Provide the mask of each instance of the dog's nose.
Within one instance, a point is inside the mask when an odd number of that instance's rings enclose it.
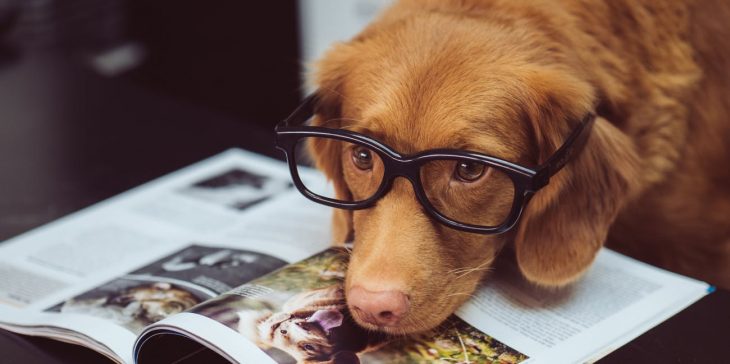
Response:
[[[386,326],[392,326],[398,323],[406,314],[409,308],[409,301],[407,296],[403,293],[396,290],[382,291],[370,291],[360,286],[353,286],[348,293],[347,300],[349,305],[354,315],[366,322],[379,327]]]

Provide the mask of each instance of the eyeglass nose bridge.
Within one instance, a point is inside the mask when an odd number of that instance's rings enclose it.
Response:
[[[383,186],[380,193],[378,195],[378,200],[382,198],[390,192],[396,179],[400,177],[405,179],[410,182],[413,191],[417,199],[422,205],[429,204],[421,183],[420,174],[420,163],[413,159],[407,159],[403,158],[391,157],[385,161],[384,165],[385,171]]]

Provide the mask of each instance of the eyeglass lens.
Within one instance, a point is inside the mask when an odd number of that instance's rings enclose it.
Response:
[[[509,216],[515,196],[514,183],[508,175],[498,169],[477,161],[461,159],[439,159],[426,161],[420,165],[419,175],[424,194],[434,209],[447,218],[462,223],[487,227],[495,227],[501,225]],[[341,177],[340,183],[344,183],[338,194],[331,181],[326,184],[303,180],[305,187],[310,191],[320,196],[345,202],[360,202],[369,199],[377,192],[383,181],[385,173],[384,164],[379,154],[363,145],[325,137],[304,137],[299,140],[296,150],[298,161],[304,154],[321,153],[319,160],[328,165],[318,167],[328,169]]]

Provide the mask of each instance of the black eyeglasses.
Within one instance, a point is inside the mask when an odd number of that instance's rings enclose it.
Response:
[[[410,181],[418,200],[429,215],[449,227],[463,231],[485,234],[496,234],[508,231],[516,224],[524,208],[534,193],[549,183],[550,177],[557,173],[586,143],[595,118],[593,114],[586,116],[570,134],[563,145],[541,166],[534,169],[525,167],[494,157],[476,152],[448,149],[436,149],[424,151],[414,155],[402,155],[390,147],[368,136],[347,130],[304,125],[314,114],[317,99],[315,94],[308,97],[290,116],[276,126],[276,146],[285,153],[294,184],[303,195],[316,202],[336,208],[355,210],[371,207],[390,190],[396,177],[403,177]],[[307,148],[333,148],[339,152],[342,175],[351,195],[346,199],[336,196],[333,186],[305,181],[300,177],[298,160],[302,160]]]

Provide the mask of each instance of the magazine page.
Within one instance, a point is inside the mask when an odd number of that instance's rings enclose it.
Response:
[[[198,244],[192,244],[145,266],[92,288],[82,293],[64,300],[38,313],[32,313],[6,319],[0,326],[22,334],[40,335],[76,344],[89,346],[117,361],[131,362],[131,347],[136,337],[146,326],[171,315],[181,312],[288,263],[283,260],[269,255],[228,247],[217,247]]]
[[[580,363],[594,361],[623,345],[695,302],[713,289],[708,284],[663,270],[635,260],[604,248],[599,253],[590,270],[576,283],[562,289],[545,289],[531,285],[522,278],[515,264],[502,261],[484,287],[479,290],[457,311],[456,315],[499,340],[503,340],[533,359],[528,363]]]
[[[380,363],[482,362],[516,363],[526,360],[526,355],[484,333],[457,316],[453,316],[433,332],[410,338],[386,336],[360,328],[350,316],[346,307],[343,286],[348,254],[346,249],[331,248],[306,260],[287,266],[273,273],[236,288],[219,297],[196,306],[186,313],[163,320],[147,328],[135,344],[135,356],[139,364],[152,362],[159,349],[154,344],[154,338],[164,332],[188,335],[207,345],[231,361],[243,363],[265,363],[347,362]]]
[[[327,227],[330,216],[327,208],[308,201],[293,189],[285,163],[239,150],[230,150],[219,155],[151,182],[0,244],[0,327],[25,334],[40,335],[91,346],[119,361],[130,361],[133,341],[144,326],[161,318],[183,310],[288,263],[302,259],[327,247],[330,240]],[[312,171],[303,177],[318,181],[323,177]]]
[[[541,289],[530,284],[521,277],[513,261],[502,259],[474,296],[442,325],[430,332],[410,337],[391,337],[367,331],[357,326],[349,315],[344,298],[343,283],[348,257],[348,250],[332,248],[305,260],[285,267],[234,289],[219,297],[196,306],[185,313],[168,318],[148,327],[135,344],[135,356],[139,363],[153,362],[162,349],[154,342],[167,334],[184,335],[194,339],[231,361],[243,363],[304,363],[316,361],[330,362],[394,363],[469,362],[520,363],[580,363],[593,361],[615,349],[699,299],[709,291],[707,284],[646,265],[606,249],[602,250],[593,266],[581,281],[563,289]]]

